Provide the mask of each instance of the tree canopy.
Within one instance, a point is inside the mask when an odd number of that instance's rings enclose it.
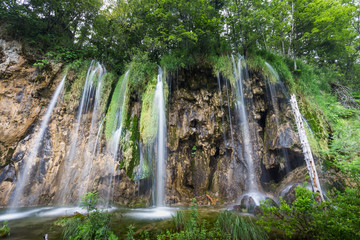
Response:
[[[0,3],[0,21],[4,22],[9,34],[19,36],[45,52],[61,47],[75,51],[81,51],[78,55],[98,58],[123,73],[125,64],[138,55],[147,54],[153,61],[158,62],[164,58],[174,62],[176,66],[187,67],[206,57],[236,51],[245,56],[260,49],[274,52],[293,59],[296,71],[296,59],[300,58],[319,67],[325,66],[340,72],[348,82],[357,81],[359,77],[360,23],[360,3],[355,0],[235,0],[122,0],[106,1],[105,6],[101,0],[65,0],[29,0],[22,4],[13,0],[5,0]]]

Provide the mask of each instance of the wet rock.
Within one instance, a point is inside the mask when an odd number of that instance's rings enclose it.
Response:
[[[16,174],[15,169],[13,165],[10,164],[8,165],[4,168],[2,170],[0,174],[0,183],[4,181],[13,182],[16,178]]]
[[[18,151],[18,152],[14,154],[13,158],[11,159],[13,162],[17,162],[21,161],[24,157],[25,156],[25,152],[23,151]]]
[[[256,204],[254,200],[251,196],[246,195],[242,198],[241,202],[240,207],[244,212],[244,210],[249,213],[253,213],[255,209],[256,205]]]

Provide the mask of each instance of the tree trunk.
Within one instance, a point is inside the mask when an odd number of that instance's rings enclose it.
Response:
[[[304,156],[306,163],[313,191],[314,192],[319,194],[318,198],[316,200],[319,202],[324,201],[324,199],[321,188],[317,173],[316,168],[315,162],[312,155],[311,150],[306,134],[301,115],[298,106],[296,98],[294,94],[292,94],[291,97],[290,102],[294,115],[299,135],[303,151]]]

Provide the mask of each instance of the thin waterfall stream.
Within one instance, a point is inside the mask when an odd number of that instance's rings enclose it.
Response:
[[[165,204],[165,194],[166,172],[166,128],[165,107],[163,79],[163,73],[161,67],[159,67],[157,79],[157,83],[155,93],[153,104],[153,108],[157,110],[158,118],[157,144],[157,148],[155,179],[154,189],[155,201],[155,207],[163,207]]]
[[[76,119],[76,123],[71,140],[70,150],[65,160],[65,173],[62,178],[61,189],[58,194],[58,204],[63,204],[67,203],[69,197],[73,197],[78,198],[87,191],[89,186],[88,181],[92,167],[94,156],[91,155],[95,143],[97,144],[95,139],[98,132],[100,115],[99,110],[99,103],[101,99],[101,92],[102,80],[106,71],[101,64],[93,60],[88,69],[80,103]],[[86,149],[80,149],[78,144],[84,136],[85,124],[88,117],[92,118],[91,119],[90,131],[85,131],[89,133],[88,142]],[[81,178],[80,185],[76,191],[73,191],[71,183],[75,181],[77,178]],[[87,114],[91,110],[92,114]]]
[[[274,78],[274,81],[271,81],[268,77],[266,80],[269,89],[272,106],[273,108],[275,121],[276,125],[276,129],[278,133],[279,139],[279,144],[282,145],[284,136],[281,131],[280,126],[281,123],[279,119],[280,113],[280,109],[278,101],[277,89],[277,85],[280,85],[284,95],[286,96],[285,92],[287,92],[283,84],[282,83],[278,74],[275,70],[269,63],[265,62],[266,65]],[[282,154],[284,159],[284,162],[285,174],[287,174],[291,171],[289,158],[287,150],[284,145],[281,149]]]
[[[66,74],[62,79],[55,92],[50,102],[46,112],[44,116],[40,125],[39,131],[37,133],[35,137],[34,143],[33,143],[28,157],[24,159],[24,165],[20,171],[20,175],[17,181],[16,187],[13,193],[12,199],[11,199],[9,207],[11,209],[19,207],[21,202],[23,198],[24,189],[28,182],[30,176],[31,168],[34,166],[36,158],[40,149],[42,139],[43,139],[44,135],[49,123],[53,110],[64,87],[66,76]]]
[[[114,121],[114,126],[116,126],[111,138],[107,144],[106,149],[110,153],[111,157],[106,163],[105,169],[106,183],[107,187],[106,198],[105,200],[108,205],[111,202],[112,198],[111,196],[113,192],[114,184],[113,176],[115,175],[118,161],[119,153],[119,148],[121,136],[123,129],[123,111],[125,107],[125,99],[127,87],[127,84],[129,76],[129,71],[127,71],[124,76],[118,93],[119,99],[117,105],[116,115]]]
[[[247,173],[247,189],[240,198],[240,202],[241,202],[249,209],[252,204],[259,205],[261,200],[265,200],[266,196],[259,190],[259,184],[256,177],[255,173],[254,156],[252,142],[252,138],[250,133],[249,122],[244,94],[244,82],[249,80],[248,72],[245,60],[242,56],[239,56],[237,60],[232,54],[233,69],[233,73],[235,78],[236,108],[239,116],[242,142],[243,157],[245,161],[246,165]]]

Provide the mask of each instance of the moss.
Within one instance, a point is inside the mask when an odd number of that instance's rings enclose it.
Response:
[[[121,168],[125,169],[127,176],[131,178],[134,178],[134,170],[135,166],[139,165],[140,159],[140,152],[138,146],[139,139],[140,135],[138,127],[138,120],[137,116],[135,116],[131,118],[131,124],[128,132],[129,136],[129,140],[122,139],[123,153],[123,160],[120,166],[120,168]]]
[[[85,61],[81,62],[77,61],[76,64],[70,64],[65,68],[65,72],[70,79],[73,78],[73,81],[66,81],[65,88],[64,100],[66,105],[69,106],[69,104],[67,103],[74,102],[79,102],[80,100],[85,81],[86,79],[87,71],[90,65],[90,61]]]
[[[119,121],[118,123],[117,115],[121,108],[123,108],[122,111],[124,117],[124,112],[127,113],[128,105],[127,107],[128,101],[124,100],[126,104],[123,104],[124,95],[125,93],[125,99],[129,98],[128,93],[128,91],[126,91],[127,86],[126,85],[126,81],[125,76],[127,75],[122,75],[119,79],[116,86],[112,96],[110,104],[108,110],[107,109],[105,128],[105,137],[108,141],[121,123]],[[126,108],[124,111],[124,106],[126,106]],[[121,120],[124,120],[123,116]]]
[[[135,166],[139,165],[140,159],[140,151],[139,151],[137,142],[138,142],[140,135],[138,128],[138,120],[136,116],[135,115],[132,122],[131,131],[131,135],[130,139],[132,151],[132,158],[128,165],[127,170],[126,168],[127,175],[133,177],[133,171]]]
[[[153,108],[153,103],[156,87],[156,79],[157,81],[156,75],[148,85],[146,90],[143,95],[142,100],[142,105],[140,121],[140,130],[141,138],[142,142],[146,145],[153,142],[156,136],[158,128],[157,124],[158,120],[158,115],[156,111],[156,108]]]
[[[106,112],[107,104],[109,98],[112,90],[112,87],[114,83],[117,78],[115,74],[111,72],[107,73],[106,73],[103,78],[103,83],[101,91],[101,94],[102,98],[100,104],[100,111],[102,112]]]

